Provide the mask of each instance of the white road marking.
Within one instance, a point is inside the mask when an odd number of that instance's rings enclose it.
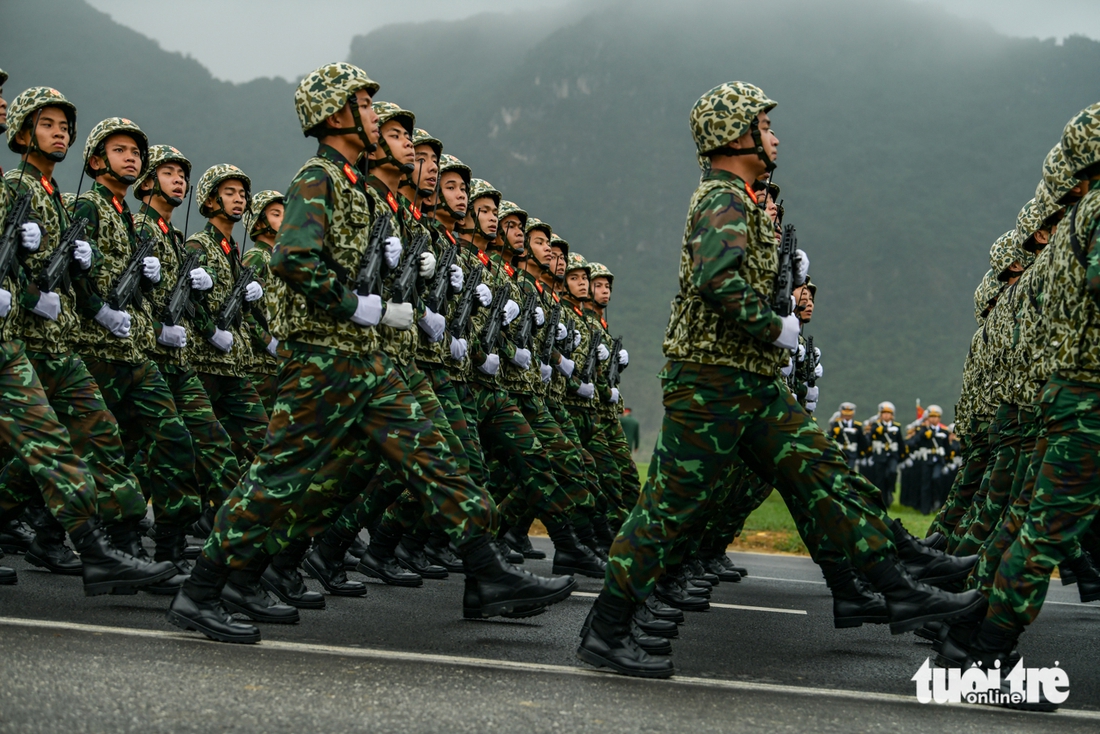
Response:
[[[679,676],[663,681],[656,681],[620,676],[587,668],[560,665],[364,648],[278,641],[266,641],[253,645],[232,645],[224,648],[244,653],[251,650],[277,650],[306,654],[327,655],[388,661],[412,662],[491,669],[610,679],[639,684],[667,684],[764,693],[904,704],[922,706],[914,696],[853,690],[820,688],[720,679]],[[63,630],[100,635],[105,634],[206,644],[225,645],[209,641],[197,633],[114,627],[58,621],[0,617],[0,624],[28,628]],[[1061,709],[1049,716],[1100,720],[1100,712]],[[981,714],[998,713],[1018,713],[1005,709],[955,704],[956,709],[968,708]]]
[[[751,575],[743,578],[742,580],[761,580],[787,582],[820,585],[825,585],[825,581],[780,578],[776,577],[771,577]]]
[[[711,602],[710,606],[720,608],[781,613],[801,615],[807,615],[807,611],[803,610],[752,606],[729,604]],[[599,594],[590,592],[578,592],[574,591],[571,596],[576,597],[582,597],[595,598]]]

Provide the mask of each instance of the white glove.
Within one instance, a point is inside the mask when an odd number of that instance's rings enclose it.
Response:
[[[562,356],[559,362],[555,367],[557,370],[567,378],[571,377],[575,369],[575,361]]]
[[[795,279],[795,286],[800,286],[804,284],[808,276],[809,268],[809,260],[807,255],[802,249],[796,250],[797,261]]]
[[[561,341],[566,339],[569,334],[568,330],[563,323],[559,322],[556,328],[556,340]]]
[[[792,373],[794,366],[794,358],[789,358],[787,364],[781,370],[781,375],[784,377],[788,377]]]
[[[468,343],[466,339],[452,339],[450,343],[450,351],[452,358],[456,361],[460,362],[465,359],[468,349]]]
[[[911,468],[914,464],[914,460],[910,457],[905,460],[901,465],[902,468]]]
[[[464,275],[460,266],[456,264],[451,265],[449,280],[450,285],[454,293],[458,293],[462,291],[464,286]]]
[[[374,326],[378,324],[382,315],[383,306],[380,296],[373,294],[366,296],[357,295],[358,303],[355,311],[350,320],[354,323],[361,326]]]
[[[800,342],[797,349],[796,360],[800,362],[805,361],[805,345]]]
[[[11,292],[0,287],[0,318],[6,318],[10,311],[11,310],[12,296]]]
[[[549,383],[552,378],[553,372],[553,368],[548,365],[540,363],[539,367],[540,369],[540,378],[543,383]]]
[[[486,284],[482,283],[476,287],[475,292],[482,307],[489,307],[492,302],[492,291]]]
[[[266,348],[267,353],[273,357],[276,357],[279,344],[279,342],[276,338],[272,337]]]
[[[515,365],[519,367],[523,370],[527,370],[531,366],[532,356],[530,350],[523,348],[515,349],[515,355],[509,360]]]
[[[263,296],[263,289],[259,282],[253,280],[246,285],[245,296],[245,301],[249,303],[255,302]]]
[[[231,332],[224,331],[216,327],[215,332],[208,340],[211,344],[221,351],[227,353],[231,350],[235,338]]]
[[[823,375],[823,368],[821,364],[817,364],[814,369],[814,373],[816,378],[821,378]]]
[[[792,313],[782,318],[782,328],[780,336],[773,342],[773,346],[792,351],[796,349],[798,345],[798,338],[800,323],[796,315]]]
[[[577,395],[586,399],[590,399],[593,397],[595,389],[593,383],[582,383],[577,390]]]
[[[484,373],[490,375],[496,375],[499,369],[499,356],[496,354],[489,354],[481,365],[477,368]]]
[[[505,303],[504,314],[504,319],[503,324],[506,326],[519,316],[520,309],[517,303],[510,299]]]
[[[387,266],[392,269],[396,267],[400,261],[402,250],[402,244],[399,237],[392,236],[386,239],[384,246],[384,258]]]
[[[430,252],[425,252],[420,256],[419,271],[420,278],[429,279],[434,276],[436,269],[437,261],[435,255]]]
[[[90,244],[83,240],[75,240],[76,247],[73,250],[72,256],[73,260],[77,262],[82,270],[87,270],[91,267],[92,257],[92,249]]]
[[[602,343],[598,346],[597,353],[599,361],[605,361],[609,358],[610,354],[609,349]]]
[[[546,319],[544,310],[540,306],[536,306],[535,313],[536,326],[540,327],[544,325]]]
[[[395,303],[391,301],[387,301],[385,314],[381,317],[381,324],[400,330],[405,330],[410,329],[413,323],[414,315],[414,310],[412,304],[408,303]]]
[[[620,396],[618,388],[611,388],[611,395],[609,401],[610,404],[616,404],[619,402]]]
[[[154,284],[159,283],[161,278],[161,265],[158,258],[151,256],[143,259],[143,275]]]
[[[573,348],[575,349],[579,346],[582,339],[581,334],[579,330],[575,329],[573,339]]]
[[[93,319],[117,337],[126,339],[129,335],[131,326],[131,317],[126,311],[117,311],[104,304]]]
[[[629,361],[629,356],[628,352],[624,349],[620,349],[618,354],[618,358],[620,366],[624,367],[628,365]]]
[[[21,227],[21,243],[22,247],[30,252],[34,252],[38,250],[41,243],[42,231],[39,225],[33,222],[26,222]]]
[[[157,342],[165,346],[176,348],[182,348],[186,346],[187,340],[187,333],[185,327],[178,325],[173,326],[167,325],[162,326],[161,332],[157,337]]]
[[[425,314],[418,322],[421,329],[427,336],[430,343],[436,343],[442,339],[446,325],[446,319],[442,316],[425,307]]]
[[[819,393],[819,389],[816,385],[812,387],[808,387],[806,395],[806,401],[815,403],[818,401]]]
[[[58,294],[51,292],[45,292],[40,295],[37,305],[32,309],[32,313],[51,321],[56,321],[60,314],[61,310],[60,298]]]
[[[191,285],[194,290],[205,291],[212,289],[213,285],[212,278],[204,268],[199,267],[189,272],[191,280]]]
[[[815,401],[807,401],[804,409],[808,412],[812,412],[816,410],[817,402]]]

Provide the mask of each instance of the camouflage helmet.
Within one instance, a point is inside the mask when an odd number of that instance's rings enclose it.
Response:
[[[225,181],[235,179],[239,180],[244,184],[246,193],[246,211],[251,200],[251,182],[248,176],[236,166],[231,164],[216,164],[205,171],[197,183],[195,194],[198,202],[200,214],[205,217],[210,218],[219,213],[225,214],[224,209],[212,209],[206,205],[207,199],[216,194],[218,186]],[[220,201],[216,203],[221,207]]]
[[[415,128],[415,114],[391,102],[374,102],[372,106],[378,118],[379,129],[388,122],[397,120],[411,137]],[[376,167],[387,163],[391,163],[401,169],[406,174],[413,172],[415,166],[411,163],[401,164],[397,162],[388,143],[380,135],[378,145],[383,153],[382,157],[370,159],[370,167]]]
[[[977,324],[981,325],[988,315],[1003,285],[997,278],[997,274],[991,269],[986,272],[974,293],[975,316]]]
[[[1041,248],[1034,237],[1037,232],[1044,228],[1044,224],[1049,217],[1057,211],[1056,207],[1050,199],[1050,193],[1041,185],[1036,197],[1029,201],[1022,209],[1018,215],[1013,237],[1013,247],[1017,249],[1022,258],[1021,263],[1028,267],[1034,262],[1034,253]]]
[[[247,237],[255,241],[258,235],[268,232],[276,234],[275,230],[269,224],[264,213],[267,207],[273,203],[285,203],[285,197],[281,192],[273,190],[265,190],[255,194],[243,216]]]
[[[470,182],[469,200],[471,204],[479,198],[488,197],[492,198],[499,208],[502,202],[502,194],[497,190],[488,182],[483,179],[477,178],[472,178]]]
[[[506,216],[514,215],[518,217],[520,221],[520,226],[525,232],[529,217],[528,213],[513,202],[508,200],[501,200],[498,205],[498,220],[503,221]],[[471,201],[474,199],[471,194]]]
[[[1042,175],[1042,182],[1048,190],[1054,202],[1061,203],[1063,198],[1068,195],[1078,182],[1065,157],[1060,141],[1049,152],[1044,161]]]
[[[295,107],[303,133],[307,136],[315,134],[326,118],[342,110],[352,95],[360,89],[367,89],[371,96],[377,93],[379,86],[361,68],[345,62],[337,62],[324,65],[315,70],[302,79],[295,92],[294,99]],[[357,107],[353,107],[355,116],[358,121]]]
[[[61,108],[65,113],[69,126],[69,148],[73,145],[76,135],[76,107],[57,90],[49,87],[31,87],[18,95],[10,104],[7,113],[7,143],[10,150],[18,154],[27,153],[27,147],[17,143],[16,136],[32,113],[43,108],[53,106]]]
[[[549,239],[553,237],[553,231],[551,226],[546,222],[534,217],[528,217],[524,225],[525,234],[528,234],[536,229],[544,231]]]
[[[191,176],[192,166],[189,160],[174,146],[159,144],[149,147],[148,165],[142,174],[138,176],[133,185],[135,196],[145,182],[152,178],[153,186],[149,193],[155,192],[160,188],[156,178],[156,172],[160,166],[169,163],[178,163],[184,170],[189,185]],[[170,201],[174,206],[178,206],[182,201]]]
[[[566,240],[555,233],[551,237],[550,242],[551,248],[560,248],[567,258],[569,254],[569,244]]]
[[[422,128],[414,128],[412,134],[412,142],[414,147],[422,145],[430,145],[438,156],[442,157],[444,144],[437,138],[431,135]]]
[[[805,281],[803,284],[810,294],[812,303],[813,301],[816,305],[816,296],[818,288],[816,284],[812,282],[811,278],[808,274]]]
[[[2,87],[9,77],[7,73],[2,69],[0,69],[0,87]]]
[[[748,132],[753,134],[755,148],[743,150],[745,154],[753,153],[760,157],[771,170],[775,165],[767,156],[759,136],[757,117],[759,113],[771,111],[777,103],[767,97],[760,88],[748,83],[734,81],[719,85],[706,93],[694,104],[689,116],[690,125],[701,167],[709,169],[707,154],[723,149],[728,153],[733,150],[728,147]]]
[[[1100,101],[1086,108],[1072,118],[1065,126],[1061,141],[1061,146],[1070,172],[1078,178],[1086,178],[1092,173],[1085,171],[1100,160]]]
[[[147,170],[149,161],[149,149],[147,136],[136,124],[127,118],[119,117],[112,117],[104,120],[95,125],[89,133],[83,150],[84,170],[87,175],[94,177],[98,175],[109,174],[128,184],[136,183],[136,179],[128,181],[114,173],[102,150],[105,141],[112,136],[122,134],[132,137],[140,150],[141,160],[141,166],[139,170],[139,177]],[[90,158],[94,155],[103,155],[106,169],[98,173],[91,167]]]
[[[1014,230],[1010,230],[999,237],[992,246],[990,252],[990,267],[996,273],[999,280],[1006,281],[1008,276],[1007,271],[1010,266],[1017,261],[1018,253],[1013,244],[1013,238]]]
[[[584,270],[591,278],[591,269],[589,264],[584,257],[576,253],[570,253],[567,258],[566,271],[566,275],[571,272],[577,270]]]
[[[445,173],[451,171],[457,172],[469,187],[471,180],[471,169],[454,156],[445,153],[440,155],[440,178]]]
[[[614,275],[606,266],[600,263],[592,261],[588,263],[589,267],[589,274],[590,280],[601,277],[607,278],[609,286],[613,288]]]

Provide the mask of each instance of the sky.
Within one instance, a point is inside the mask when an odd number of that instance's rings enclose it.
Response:
[[[416,16],[408,14],[412,3],[388,0],[185,0],[87,0],[91,5],[113,17],[116,21],[158,41],[163,48],[194,57],[221,80],[240,82],[273,75],[295,80],[323,63],[346,58],[352,37],[395,22],[459,19],[490,11],[505,12],[565,5],[569,0],[415,0]],[[911,0],[942,6],[948,13],[985,22],[1004,35],[1060,39],[1076,33],[1100,40],[1100,0]],[[322,2],[343,20],[323,29],[310,20],[310,10]],[[217,18],[225,32],[211,32],[211,18]]]

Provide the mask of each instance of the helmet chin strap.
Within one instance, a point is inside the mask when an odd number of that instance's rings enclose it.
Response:
[[[769,174],[776,169],[776,163],[769,157],[763,144],[762,137],[759,127],[759,123],[758,119],[753,119],[751,123],[750,132],[754,145],[752,148],[734,148],[728,145],[722,146],[711,152],[732,156],[755,155],[762,161],[765,166],[766,170]]]
[[[391,164],[397,168],[412,185],[410,176],[416,167],[411,163],[400,163],[393,155],[392,150],[386,141],[380,137],[377,148],[382,150],[384,154],[383,158],[371,159],[368,160],[368,168],[376,168],[386,164]],[[415,190],[415,185],[412,186]]]

